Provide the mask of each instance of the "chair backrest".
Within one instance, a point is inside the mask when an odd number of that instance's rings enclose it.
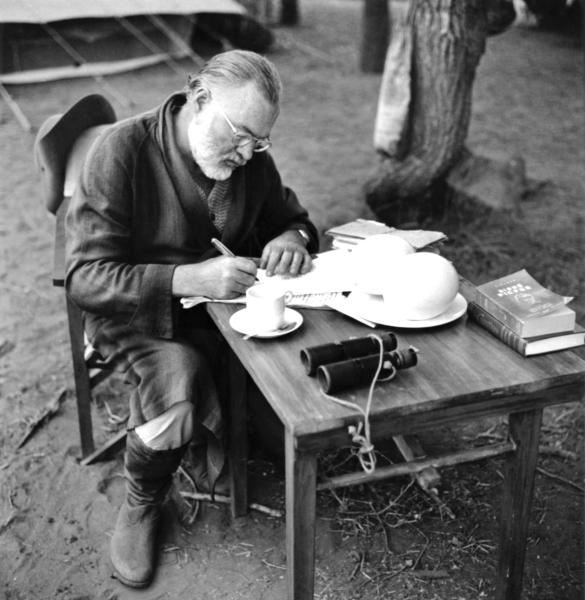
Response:
[[[99,136],[115,122],[116,118],[113,108],[102,96],[94,94],[83,98],[62,115],[53,115],[44,121],[35,140],[34,147],[35,163],[40,174],[44,201],[48,210],[56,216],[54,254],[53,285],[64,286],[65,266],[65,215],[86,157],[91,146]]]
[[[105,99],[96,94],[82,99],[63,115],[53,115],[42,124],[34,144],[35,163],[40,173],[44,201],[48,211],[56,215],[53,285],[63,286],[65,277],[65,216],[85,161],[92,145],[103,132],[112,126],[116,119],[113,109]],[[84,332],[82,312],[70,298],[66,297],[67,316],[73,366],[83,464],[90,464],[119,446],[125,439],[125,429],[119,432],[103,446],[96,451],[93,435],[91,408],[91,389],[109,375],[101,358],[92,347],[87,346]]]
[[[63,286],[65,273],[65,217],[73,194],[81,173],[85,159],[93,143],[111,125],[102,125],[93,127],[83,132],[75,142],[67,158],[61,203],[57,207],[54,252],[53,284],[57,286]]]

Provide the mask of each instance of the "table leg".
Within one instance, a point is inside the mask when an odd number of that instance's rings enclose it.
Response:
[[[516,450],[507,457],[502,504],[500,543],[500,553],[496,589],[496,600],[519,600],[521,596],[524,564],[530,512],[533,495],[540,429],[542,418],[542,410],[538,409],[509,415],[509,436],[517,446]]]
[[[296,448],[294,435],[286,430],[285,449],[286,473],[286,532],[287,554],[287,600],[312,600],[314,588],[314,561],[316,502],[316,467],[317,463],[315,454],[299,453]]]
[[[248,505],[247,480],[247,373],[235,354],[230,351],[228,361],[229,401],[230,411],[230,442],[229,447],[232,517],[238,517],[247,513]]]

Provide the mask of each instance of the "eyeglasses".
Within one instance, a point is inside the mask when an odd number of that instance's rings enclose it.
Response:
[[[253,152],[263,152],[269,149],[273,145],[269,137],[263,138],[258,138],[248,133],[242,131],[236,128],[218,102],[217,104],[218,108],[232,131],[232,142],[235,147],[244,147],[253,144]]]

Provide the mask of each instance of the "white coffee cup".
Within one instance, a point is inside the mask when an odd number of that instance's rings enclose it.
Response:
[[[285,292],[271,285],[255,285],[248,289],[246,293],[246,312],[250,322],[254,329],[260,331],[273,331],[278,329],[285,324],[285,312],[286,304],[291,301],[292,295],[290,292]]]

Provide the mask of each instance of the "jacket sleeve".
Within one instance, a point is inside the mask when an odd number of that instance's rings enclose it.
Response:
[[[280,175],[269,153],[261,155],[263,159],[260,178],[264,195],[264,204],[260,215],[261,227],[261,244],[265,244],[288,229],[302,229],[309,235],[309,243],[307,247],[310,252],[317,252],[319,244],[319,239],[317,229],[311,221],[307,211],[300,203],[294,191],[283,185]]]
[[[134,201],[133,180],[133,157],[129,150],[124,151],[125,144],[110,133],[90,151],[66,216],[66,292],[81,309],[91,313],[116,319],[146,334],[167,338],[172,336],[172,278],[175,265],[139,263],[132,253],[132,209]]]

